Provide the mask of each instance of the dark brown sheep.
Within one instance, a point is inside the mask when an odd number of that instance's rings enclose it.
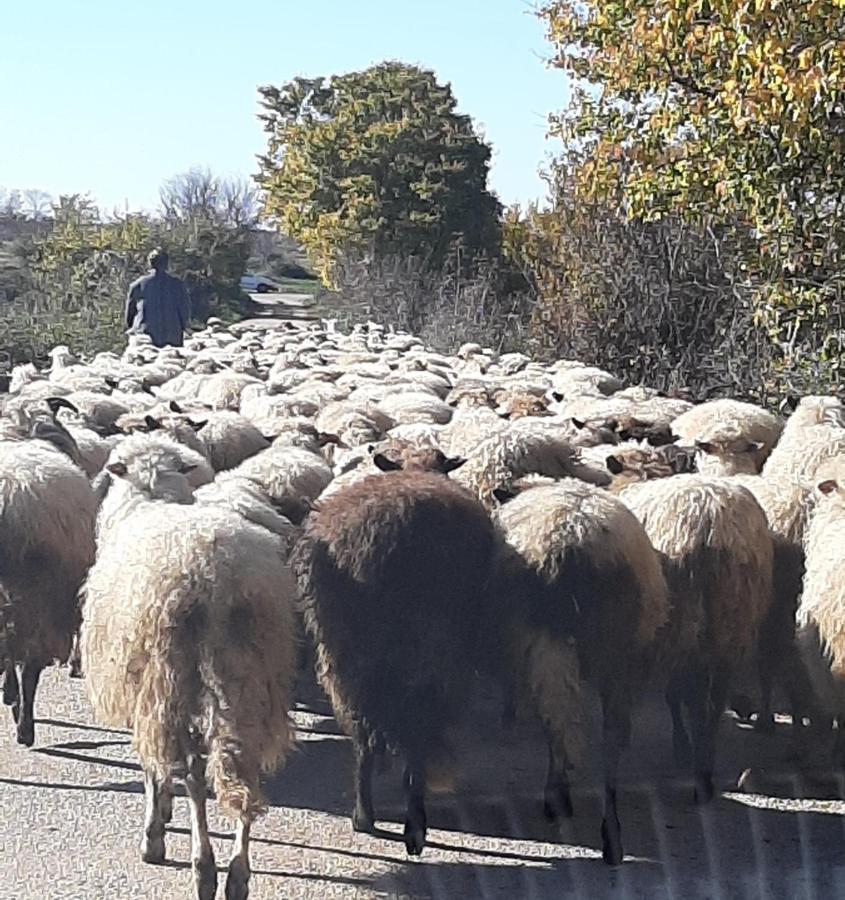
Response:
[[[465,490],[441,475],[408,470],[368,476],[319,501],[290,560],[300,584],[306,628],[316,643],[318,677],[331,700],[337,720],[353,742],[356,761],[353,828],[369,832],[375,823],[370,786],[374,752],[386,745],[404,756],[407,808],[404,835],[408,854],[418,855],[425,844],[425,788],[448,782],[453,764],[448,731],[462,713],[471,681],[472,661],[481,642],[488,581],[492,576],[501,541],[486,510]]]

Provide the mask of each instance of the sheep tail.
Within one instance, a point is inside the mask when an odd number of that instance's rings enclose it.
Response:
[[[266,809],[260,786],[260,772],[273,772],[284,760],[294,745],[293,729],[288,714],[288,690],[280,669],[274,668],[265,655],[270,648],[261,644],[262,624],[247,607],[242,606],[221,622],[202,647],[200,667],[206,705],[208,759],[207,774],[224,814],[236,819],[252,821]],[[280,642],[276,642],[276,655],[283,653]],[[286,671],[291,665],[281,667]]]

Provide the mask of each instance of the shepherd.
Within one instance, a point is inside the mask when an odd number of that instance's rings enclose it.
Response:
[[[151,271],[131,284],[127,297],[125,315],[128,334],[147,334],[156,347],[183,346],[183,334],[189,320],[190,306],[187,291],[182,280],[168,273],[169,257],[162,248],[155,248],[147,257]]]

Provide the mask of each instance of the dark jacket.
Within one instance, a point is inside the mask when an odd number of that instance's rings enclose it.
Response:
[[[165,272],[152,272],[132,283],[128,292],[125,315],[127,329],[131,333],[140,333],[148,335],[156,347],[168,345],[183,346],[183,332],[187,325],[190,313],[189,299],[183,281]]]

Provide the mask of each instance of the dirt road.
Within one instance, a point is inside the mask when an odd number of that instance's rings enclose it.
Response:
[[[539,815],[546,756],[541,739],[531,722],[506,732],[499,727],[497,706],[490,700],[469,721],[461,742],[465,779],[456,797],[435,797],[429,805],[430,843],[419,862],[407,860],[399,837],[403,809],[397,768],[377,778],[376,807],[382,831],[378,837],[354,835],[349,824],[350,754],[317,690],[308,688],[295,713],[302,745],[283,773],[268,784],[269,814],[254,828],[252,898],[534,898],[680,898],[817,900],[845,896],[845,803],[832,800],[794,800],[728,793],[703,812],[692,808],[689,788],[671,767],[666,713],[656,701],[638,719],[634,746],[624,766],[620,810],[627,856],[623,867],[609,871],[599,855],[600,792],[595,776],[596,753],[589,771],[578,773],[574,797],[577,817],[558,834]],[[187,801],[177,799],[168,839],[168,865],[156,867],[141,863],[138,850],[143,816],[142,779],[126,735],[93,726],[82,685],[56,669],[44,677],[37,707],[37,744],[32,751],[14,745],[11,719],[0,719],[0,816],[5,825],[0,843],[0,899],[55,900],[94,898],[177,900],[191,895]],[[719,783],[728,788],[751,762],[765,765],[786,795],[802,788],[778,762],[786,752],[786,736],[763,737],[725,720]],[[211,820],[218,863],[223,868],[230,845],[229,830],[212,803]],[[837,787],[829,784],[812,788],[815,796]]]

